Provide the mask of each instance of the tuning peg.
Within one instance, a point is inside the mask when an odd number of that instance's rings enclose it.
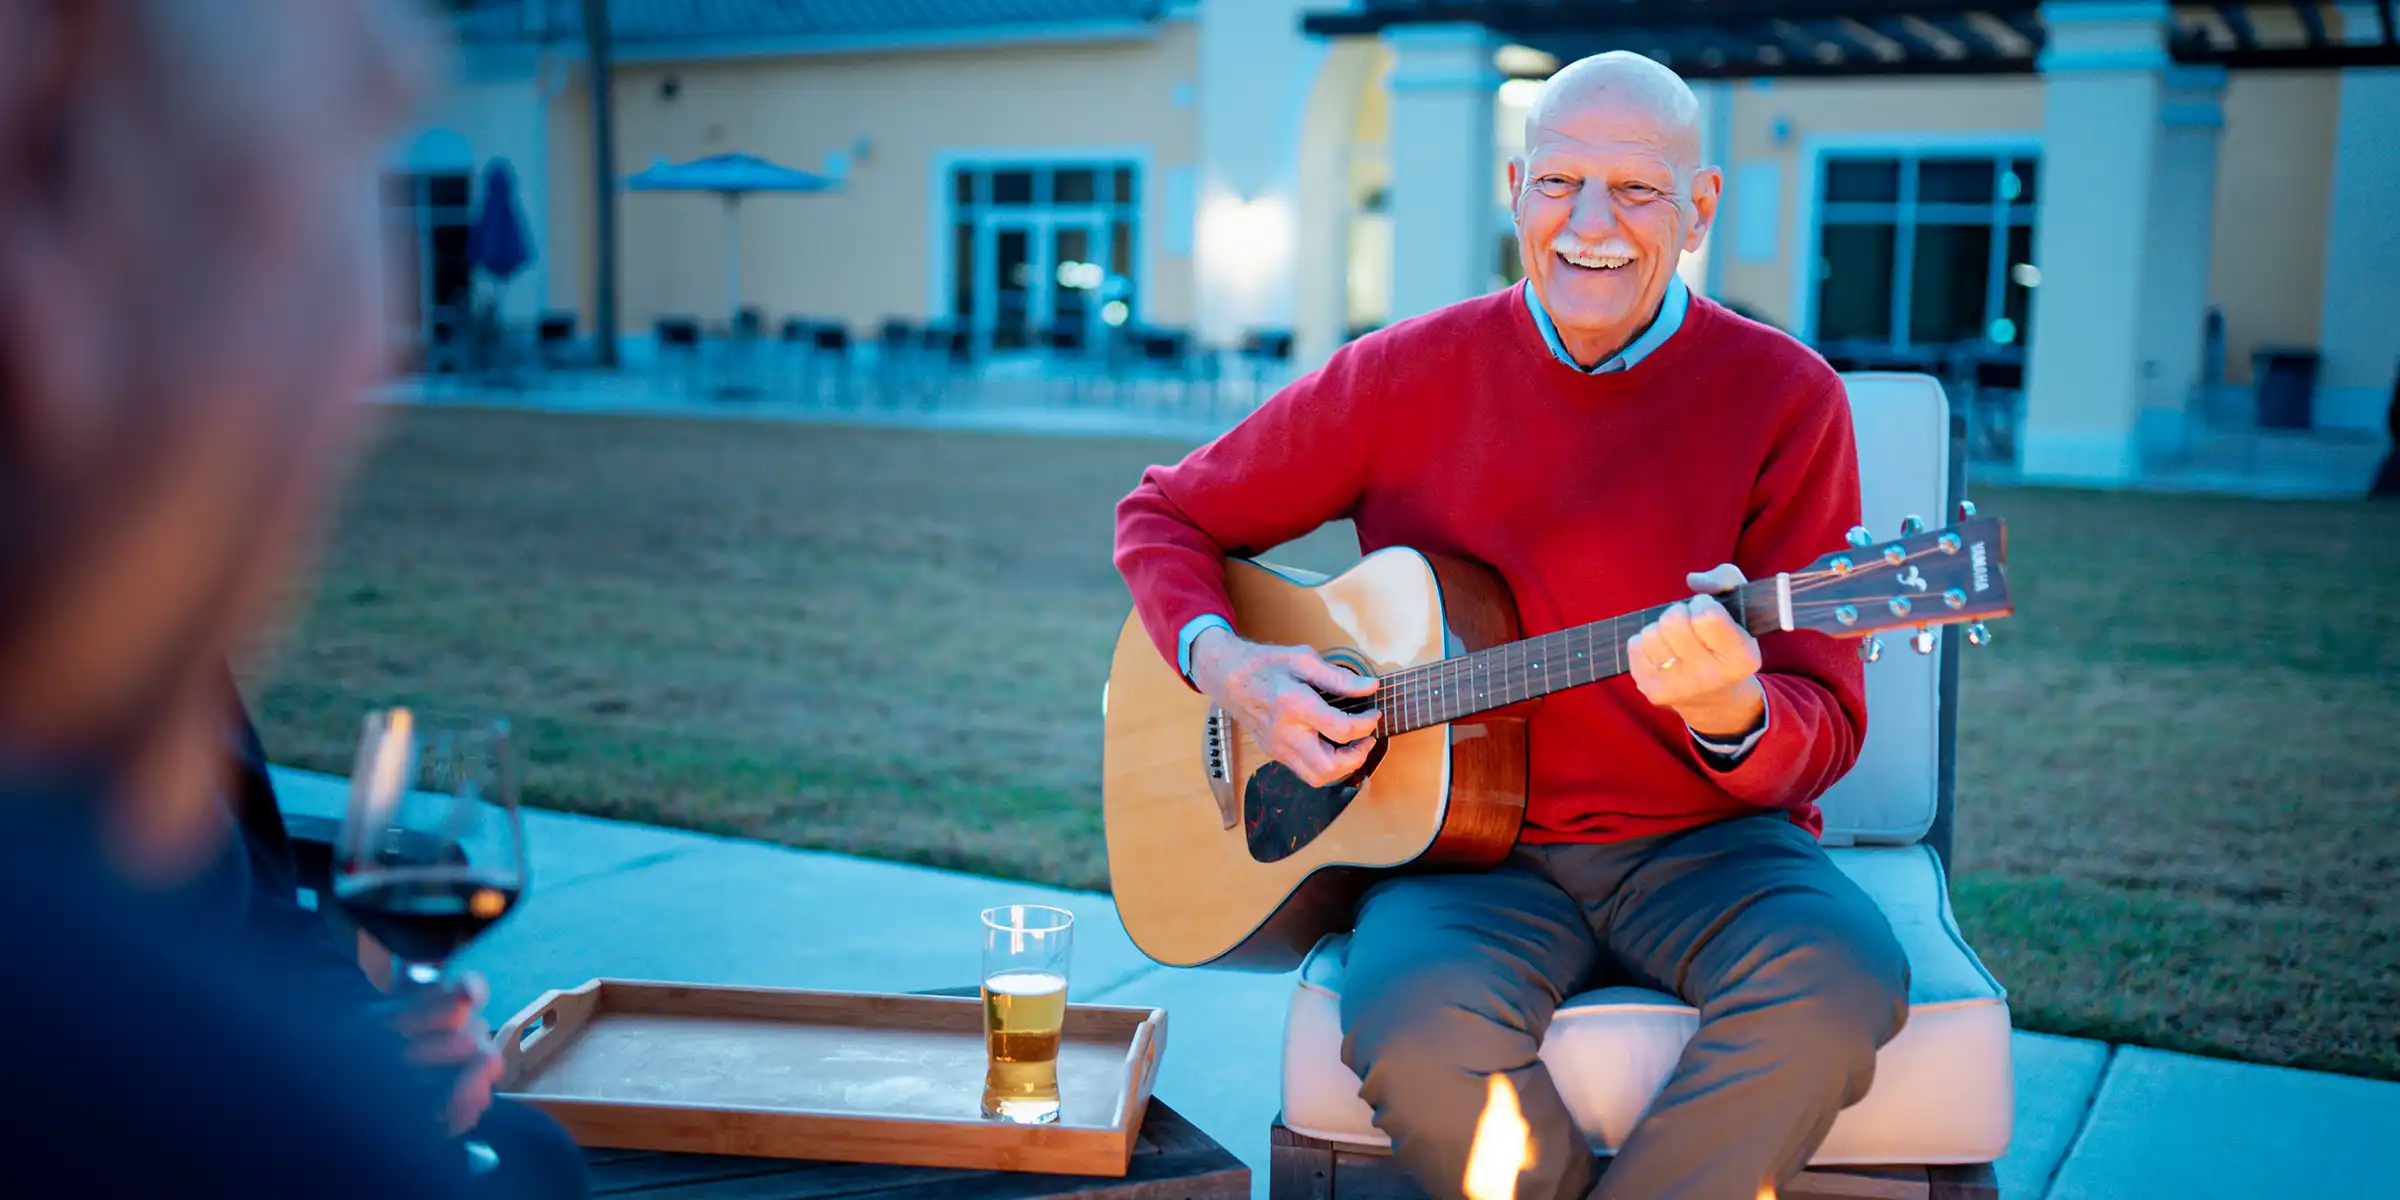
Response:
[[[1921,626],[1916,633],[1911,636],[1910,643],[1913,650],[1920,655],[1930,655],[1935,648],[1935,636],[1930,628]]]
[[[1980,620],[1967,625],[1965,632],[1968,643],[1973,646],[1980,647],[1990,644],[1992,636],[1986,624]]]
[[[1912,513],[1907,515],[1900,524],[1899,532],[1902,537],[1914,536],[1924,531],[1925,526],[1923,520],[1917,515]]]
[[[1859,641],[1857,652],[1859,659],[1864,663],[1874,663],[1879,659],[1882,651],[1881,643],[1878,637],[1871,635]]]
[[[1845,535],[1849,546],[1864,548],[1874,542],[1873,534],[1863,526],[1853,526]]]
[[[1974,518],[1978,511],[1976,506],[1971,500],[1959,500],[1956,505],[1959,520],[1963,522]]]

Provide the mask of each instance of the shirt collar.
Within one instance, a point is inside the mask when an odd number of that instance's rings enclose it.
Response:
[[[1558,360],[1578,371],[1588,374],[1598,374],[1629,370],[1663,345],[1680,329],[1689,307],[1690,297],[1688,288],[1679,274],[1673,274],[1670,280],[1658,314],[1648,328],[1615,355],[1593,367],[1585,368],[1569,354],[1551,319],[1543,307],[1530,280],[1526,281],[1523,291],[1532,317],[1546,344]]]

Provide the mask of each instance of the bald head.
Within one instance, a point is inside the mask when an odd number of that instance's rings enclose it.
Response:
[[[1721,173],[1700,163],[1699,101],[1682,79],[1652,59],[1618,50],[1568,64],[1547,82],[1527,117],[1525,155],[1509,163],[1513,213],[1528,284],[1570,355],[1588,368],[1620,351],[1657,319],[1682,255],[1698,248],[1716,211]]]
[[[1653,126],[1671,157],[1679,180],[1687,181],[1700,164],[1699,100],[1685,81],[1670,69],[1652,59],[1630,51],[1609,51],[1572,62],[1548,79],[1526,118],[1526,145],[1534,146],[1545,129],[1579,123],[1594,116],[1610,120],[1636,120]]]

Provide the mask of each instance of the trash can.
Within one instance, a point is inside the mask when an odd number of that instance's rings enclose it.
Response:
[[[2303,347],[2260,347],[2253,352],[2253,385],[2255,390],[2258,426],[2263,428],[2306,429],[2312,426],[2313,392],[2320,356],[2316,350]]]

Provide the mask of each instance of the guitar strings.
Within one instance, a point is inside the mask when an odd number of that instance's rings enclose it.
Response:
[[[1628,638],[1621,627],[1639,617],[1638,632],[1662,606],[1592,622],[1483,651],[1409,666],[1380,677],[1378,690],[1366,696],[1338,698],[1335,708],[1356,713],[1375,706],[1385,714],[1381,725],[1389,722],[1394,714],[1426,710],[1445,685],[1456,689],[1477,673],[1485,676],[1485,696],[1495,690],[1507,694],[1532,681],[1535,670],[1550,678],[1529,643],[1549,638],[1561,638],[1559,648],[1571,649],[1576,635],[1587,639],[1592,650],[1598,648],[1598,639],[1604,632],[1609,641],[1612,659],[1622,659]],[[1897,565],[1879,556],[1867,566],[1840,573],[1826,569],[1790,573],[1793,608],[1817,611],[1854,602],[1839,598],[1804,598],[1801,593],[1829,585],[1865,570],[1901,565],[1954,551],[1942,551],[1937,543],[1905,555]],[[1772,580],[1757,580],[1736,589],[1747,617],[1751,607],[1773,596]],[[1617,665],[1611,674],[1623,673],[1626,668]]]

